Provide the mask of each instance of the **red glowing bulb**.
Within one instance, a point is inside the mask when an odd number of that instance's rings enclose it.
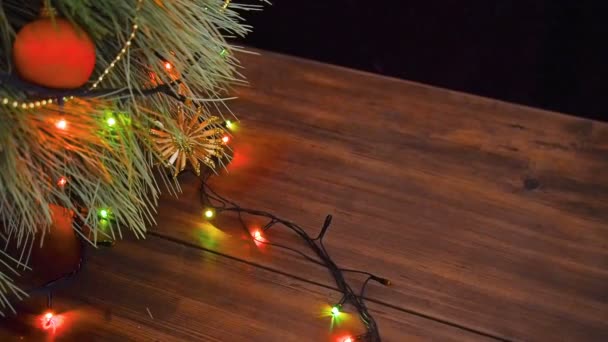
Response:
[[[230,141],[230,137],[226,135],[222,137],[222,141],[225,145],[226,144]]]
[[[67,179],[63,176],[59,178],[57,182],[57,185],[61,187],[65,186],[67,183]]]
[[[48,329],[50,327],[54,325],[54,315],[52,312],[48,312],[44,314],[44,316],[42,320],[44,329]]]
[[[254,239],[260,241],[262,240],[262,236],[260,232],[261,231],[256,230],[253,235]]]
[[[353,338],[349,336],[348,336],[344,338],[340,341],[343,342],[354,342]]]
[[[167,62],[164,64],[165,69],[168,70],[172,69],[172,67],[171,63]]]
[[[51,311],[47,311],[39,317],[39,321],[41,329],[46,330],[50,330],[53,334],[59,328],[63,325],[65,318],[61,315],[56,315]]]
[[[60,120],[56,122],[55,126],[59,129],[64,130],[67,128],[67,121],[64,119],[60,119]]]

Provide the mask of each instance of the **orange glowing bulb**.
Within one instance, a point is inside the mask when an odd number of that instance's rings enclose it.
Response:
[[[60,120],[56,122],[55,126],[59,129],[64,130],[67,128],[67,121],[64,119],[60,119]]]
[[[222,141],[225,145],[226,144],[230,141],[230,137],[228,136],[224,136],[222,137]]]
[[[350,337],[344,337],[346,338],[342,339],[342,342],[353,342],[355,341],[351,338],[353,337],[348,336]]]
[[[53,333],[62,325],[64,320],[62,316],[63,315],[55,315],[52,311],[48,311],[41,315],[39,319],[40,323],[40,328],[46,330],[52,329]]]
[[[172,69],[172,67],[171,63],[167,62],[164,64],[165,69],[168,70]]]
[[[66,185],[67,184],[67,180],[66,178],[62,176],[62,178],[61,176],[57,182],[57,185],[62,187]]]

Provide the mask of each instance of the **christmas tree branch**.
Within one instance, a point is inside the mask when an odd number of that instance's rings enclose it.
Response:
[[[52,226],[51,205],[59,205],[75,213],[79,221],[91,229],[91,234],[82,236],[95,245],[100,237],[122,237],[124,228],[143,238],[148,226],[154,223],[154,212],[161,189],[154,176],[155,165],[167,163],[154,146],[150,132],[160,122],[171,135],[180,135],[180,128],[175,122],[177,108],[190,101],[207,109],[203,112],[184,107],[185,115],[205,120],[212,115],[223,115],[230,112],[224,102],[231,85],[245,83],[232,52],[242,50],[226,41],[226,36],[245,36],[251,28],[244,25],[238,11],[259,10],[261,6],[240,4],[223,0],[104,0],[47,0],[56,10],[56,15],[67,19],[89,35],[96,47],[96,66],[90,82],[78,89],[53,91],[21,82],[15,75],[11,48],[17,32],[23,25],[37,19],[40,9],[40,1],[4,0],[0,2],[0,36],[3,48],[0,52],[0,72],[3,76],[0,86],[0,223],[2,236],[18,245],[19,257],[9,257],[0,252],[0,300],[0,312],[11,308],[9,297],[21,298],[24,294],[13,284],[8,267],[11,262],[25,263],[36,236],[45,234]],[[180,187],[163,172],[159,172],[162,186],[174,194]],[[104,210],[108,217],[102,217],[99,210]]]

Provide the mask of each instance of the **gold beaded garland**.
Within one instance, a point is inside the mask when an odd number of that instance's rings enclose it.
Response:
[[[51,98],[44,100],[20,102],[18,101],[12,101],[5,97],[2,100],[2,104],[6,106],[11,106],[15,108],[20,107],[24,109],[39,107],[43,107],[49,105],[53,103],[53,99]],[[67,102],[73,99],[75,96],[71,96],[62,98],[63,102]]]
[[[114,59],[109,65],[102,73],[89,89],[90,90],[95,89],[103,80],[108,73],[114,68],[116,64],[126,53],[128,48],[130,47],[138,29],[137,20],[137,15],[141,8],[143,0],[138,0],[136,10],[136,14],[133,20],[134,22],[130,35],[125,44],[125,45]]]
[[[96,82],[88,89],[90,90],[95,89],[116,64],[124,55],[127,51],[128,47],[131,46],[133,40],[138,29],[138,25],[136,23],[132,25],[132,31],[124,47],[120,51],[113,61],[110,64],[102,73],[98,78]],[[46,106],[53,103],[52,97],[47,99],[39,101],[22,102],[16,101],[12,101],[5,97],[2,101],[2,105],[7,105],[12,104],[12,107],[16,108],[20,107],[23,109]],[[136,13],[138,13],[141,8],[143,0],[138,0],[136,9]],[[74,98],[71,96],[69,97],[63,97],[63,101],[66,102]],[[135,23],[137,20],[137,15],[136,15],[134,19]]]

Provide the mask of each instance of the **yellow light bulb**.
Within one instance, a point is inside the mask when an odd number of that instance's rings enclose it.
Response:
[[[214,217],[215,213],[215,211],[213,209],[209,208],[205,210],[204,214],[206,218],[210,219]]]
[[[60,120],[55,123],[57,124],[55,124],[58,129],[65,130],[67,127],[67,121],[64,119],[60,119]]]

